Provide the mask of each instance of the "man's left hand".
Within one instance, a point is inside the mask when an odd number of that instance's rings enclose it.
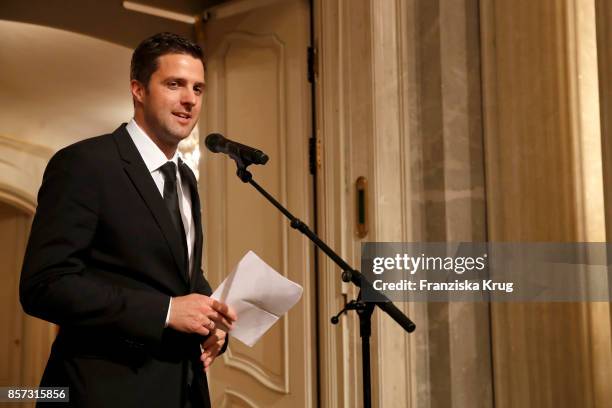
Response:
[[[204,369],[207,370],[218,355],[223,346],[225,342],[226,336],[226,332],[218,328],[216,328],[211,332],[209,337],[202,343],[202,347],[203,351],[200,358],[204,365]]]

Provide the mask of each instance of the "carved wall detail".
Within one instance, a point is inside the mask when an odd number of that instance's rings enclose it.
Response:
[[[234,402],[242,403],[252,408],[260,408],[253,400],[246,396],[236,391],[230,389],[226,389],[221,403],[221,407],[224,408],[228,407],[232,407]]]
[[[33,213],[36,206],[36,198],[44,170],[48,161],[53,154],[53,150],[47,147],[26,142],[10,136],[0,135],[0,199],[29,213]]]

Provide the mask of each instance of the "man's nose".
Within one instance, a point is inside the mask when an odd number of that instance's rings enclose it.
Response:
[[[181,103],[184,105],[194,106],[197,102],[197,96],[193,90],[186,89],[181,95]]]

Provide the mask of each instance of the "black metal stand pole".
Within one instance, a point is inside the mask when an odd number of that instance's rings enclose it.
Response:
[[[330,319],[332,324],[338,324],[340,315],[346,313],[350,310],[354,310],[358,315],[360,323],[360,335],[362,342],[362,360],[363,398],[364,408],[371,408],[371,379],[370,356],[371,319],[374,308],[374,303],[361,301],[361,290],[356,300],[352,300],[346,304],[342,310],[335,316]]]
[[[304,234],[342,269],[342,279],[346,282],[351,282],[360,288],[360,292],[356,301],[352,301],[337,315],[332,318],[332,323],[337,324],[339,315],[349,310],[357,310],[360,322],[360,334],[362,341],[362,356],[363,390],[364,408],[371,408],[371,385],[370,352],[371,318],[375,305],[384,311],[405,330],[410,333],[416,329],[415,324],[406,316],[390,301],[374,302],[365,302],[360,298],[365,285],[370,290],[375,291],[368,282],[363,279],[361,273],[353,268],[346,262],[323,241],[304,223],[293,215],[262,187],[253,180],[252,175],[246,168],[244,164],[238,163],[237,176],[245,183],[249,183],[290,220],[291,227],[298,230]]]
[[[360,335],[362,342],[362,367],[363,389],[363,396],[364,408],[371,408],[371,379],[370,356],[371,319],[374,307],[371,303],[365,303],[365,307],[362,309],[357,311],[360,323]]]

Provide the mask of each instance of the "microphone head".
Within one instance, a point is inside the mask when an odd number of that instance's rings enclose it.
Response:
[[[211,151],[215,153],[219,152],[220,150],[221,145],[224,144],[225,140],[226,140],[224,136],[218,133],[211,133],[206,137],[205,142],[206,147]]]
[[[269,157],[264,153],[260,150],[255,150],[254,155],[254,163],[257,164],[261,165],[265,165],[269,159]]]

